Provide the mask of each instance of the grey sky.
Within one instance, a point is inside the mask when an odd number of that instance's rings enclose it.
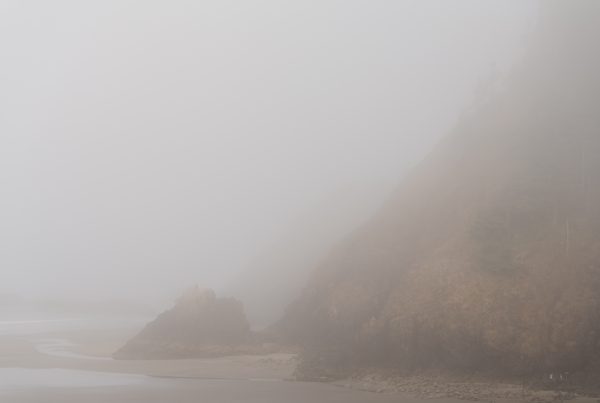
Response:
[[[488,78],[502,75],[515,60],[535,22],[537,2],[520,0],[392,1],[379,0],[127,1],[55,1],[0,0],[0,291],[29,295],[128,296],[144,299],[168,295],[194,282],[220,287],[271,244],[300,215],[345,186],[372,191],[374,201],[382,200],[407,171],[456,120]]]

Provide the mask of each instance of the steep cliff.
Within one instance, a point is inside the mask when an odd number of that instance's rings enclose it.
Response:
[[[600,363],[600,72],[600,1],[543,1],[539,25],[527,55],[497,93],[469,112],[428,158],[419,165],[378,214],[323,263],[299,299],[290,306],[278,329],[304,346],[303,366],[335,377],[355,366],[386,366],[408,370],[433,367],[520,375],[559,372],[593,371]]]

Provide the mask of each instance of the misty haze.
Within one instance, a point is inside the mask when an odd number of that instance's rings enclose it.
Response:
[[[599,0],[357,0],[285,1],[0,0],[0,403],[177,402],[422,402],[433,399],[446,403],[473,401],[596,403],[600,394],[600,11]]]

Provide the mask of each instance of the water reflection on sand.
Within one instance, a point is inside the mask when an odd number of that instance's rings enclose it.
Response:
[[[154,403],[196,403],[200,401],[230,403],[240,402],[249,403],[293,403],[318,402],[329,403],[398,402],[399,395],[374,394],[347,389],[325,384],[292,382],[283,380],[289,376],[289,361],[278,358],[275,363],[244,357],[219,360],[194,360],[135,362],[113,361],[109,356],[99,357],[77,353],[76,344],[70,340],[69,331],[86,329],[97,337],[96,329],[117,328],[123,324],[117,322],[67,318],[63,319],[0,321],[0,403],[131,403],[135,402]],[[405,403],[412,399],[401,399]]]
[[[141,385],[149,385],[156,380],[146,376],[133,374],[123,374],[104,372],[100,372],[54,368],[46,369],[12,368],[0,368],[0,391],[36,388],[78,388],[108,386]]]
[[[393,402],[412,403],[418,401],[411,399],[400,399],[397,395],[376,394],[346,389],[324,384],[279,381],[273,382],[242,380],[208,379],[174,379],[148,378],[125,375],[110,375],[95,373],[86,375],[51,370],[51,372],[43,371],[36,374],[22,372],[23,377],[33,375],[34,379],[44,383],[33,387],[26,385],[21,389],[16,388],[0,390],[0,401],[14,403],[130,403],[138,402],[151,403],[187,403],[208,402],[231,403],[348,403],[389,403]],[[75,382],[86,387],[69,387],[59,386],[66,378],[70,378]],[[45,380],[40,378],[50,374],[50,378]]]

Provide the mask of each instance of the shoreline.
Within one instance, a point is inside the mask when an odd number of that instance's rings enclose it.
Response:
[[[112,355],[136,329],[124,329],[97,330],[83,330],[52,332],[29,335],[0,335],[0,368],[48,369],[53,368],[111,373],[134,374],[159,377],[210,379],[272,379],[291,380],[296,366],[296,355],[285,353],[258,355],[240,355],[223,357],[155,360],[115,360]]]
[[[28,335],[0,335],[0,369],[18,368],[32,370],[38,369],[43,370],[60,369],[68,371],[84,371],[94,373],[136,375],[163,380],[183,381],[194,380],[207,382],[220,381],[239,381],[307,383],[294,375],[298,362],[296,353],[275,353],[260,355],[240,355],[211,358],[200,358],[153,360],[114,360],[110,355],[136,330],[131,328],[62,331]],[[370,369],[344,379],[332,381],[314,381],[309,383],[329,385],[351,390],[381,394],[388,394],[409,399],[428,400],[446,400],[498,402],[529,402],[542,403],[568,400],[580,403],[598,403],[598,398],[575,393],[537,389],[505,379],[486,377],[463,377],[447,373],[426,373],[415,375],[404,375],[380,369]]]

